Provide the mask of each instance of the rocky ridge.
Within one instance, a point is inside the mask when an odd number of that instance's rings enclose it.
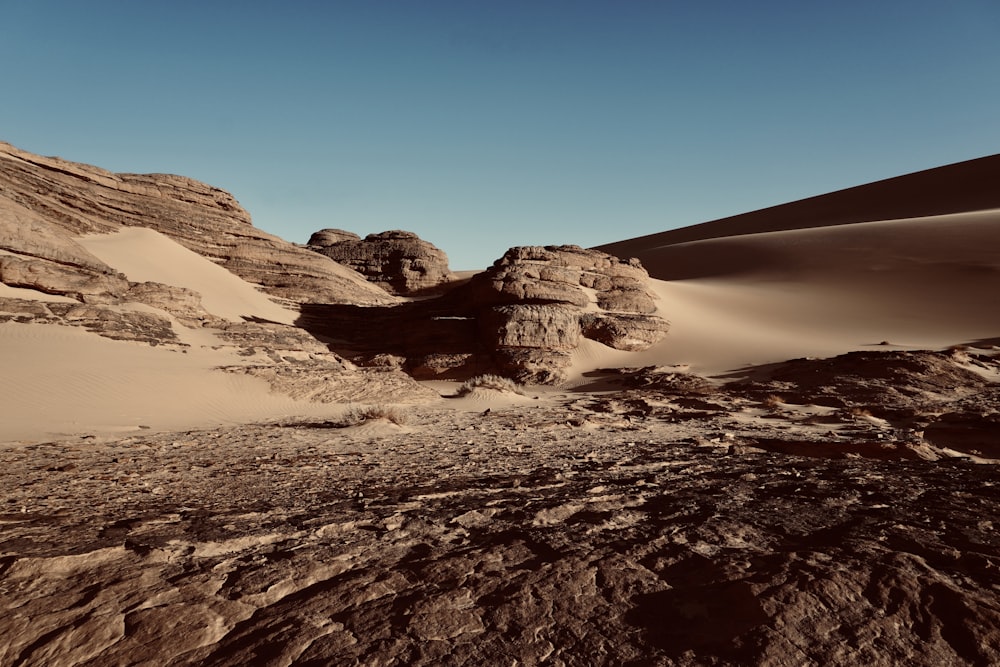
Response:
[[[371,285],[352,271],[314,253],[253,227],[250,216],[229,193],[185,177],[165,174],[122,174],[57,158],[34,155],[0,142],[0,219],[12,222],[13,234],[0,232],[0,249],[58,262],[74,269],[92,268],[103,271],[70,247],[65,249],[65,237],[116,232],[123,227],[140,226],[157,230],[186,247],[210,259],[272,295],[295,302],[307,302],[388,304],[394,299]],[[36,253],[35,243],[57,248]],[[7,247],[13,238],[18,247]]]

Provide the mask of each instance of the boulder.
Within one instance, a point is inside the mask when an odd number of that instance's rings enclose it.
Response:
[[[581,328],[583,336],[618,350],[633,351],[645,350],[663,338],[668,329],[668,324],[660,318],[641,315],[615,313],[585,313],[581,318]]]
[[[169,313],[188,326],[199,326],[206,321],[219,319],[206,312],[203,307],[200,294],[190,289],[153,282],[133,283],[123,298],[128,301],[142,303]]]
[[[559,304],[516,304],[496,307],[483,311],[479,319],[483,341],[492,348],[526,348],[552,350],[573,350],[579,345],[581,331],[579,315],[574,308]]]
[[[582,336],[619,350],[643,351],[663,338],[669,325],[655,314],[656,309],[646,272],[636,260],[623,261],[600,252],[571,245],[539,247],[531,246],[512,248],[488,270],[474,277],[466,289],[466,301],[478,309],[482,344],[492,351],[498,370],[521,381],[548,384],[562,382],[569,364],[567,355],[578,346]]]
[[[453,280],[445,253],[411,232],[395,230],[369,235],[362,239],[349,232],[333,229],[326,229],[311,235],[308,248],[358,272],[369,281],[396,295],[408,295],[431,289]]]
[[[360,241],[361,237],[355,233],[345,230],[328,228],[316,232],[311,235],[307,245],[311,249],[324,248],[346,241]]]

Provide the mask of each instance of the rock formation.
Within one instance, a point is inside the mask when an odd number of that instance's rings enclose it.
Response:
[[[94,167],[33,155],[0,143],[0,288],[0,323],[10,322],[80,327],[110,339],[186,348],[184,328],[208,328],[219,343],[216,348],[237,347],[245,363],[222,370],[262,377],[278,392],[318,402],[377,394],[388,400],[435,395],[396,369],[356,369],[306,332],[293,326],[259,322],[231,322],[204,309],[200,293],[170,284],[132,281],[83,247],[76,239],[84,234],[116,232],[133,225],[152,228],[283,300],[388,304],[396,300],[338,263],[253,228],[248,214],[226,192],[179,176],[116,174]]]
[[[0,231],[0,250],[7,250],[12,237],[20,248],[12,251],[75,266],[89,266],[89,260],[80,261],[80,253],[63,242],[65,238],[85,234],[110,233],[129,226],[148,227],[169,236],[182,245],[209,258],[276,297],[301,302],[388,304],[394,300],[343,266],[253,227],[248,214],[228,192],[179,176],[160,174],[117,174],[96,167],[29,153],[0,142],[0,218],[14,223],[14,235]],[[30,247],[36,244],[50,248],[39,253]],[[58,244],[50,243],[59,232],[63,232]]]
[[[585,337],[617,349],[636,351],[646,349],[661,339],[667,330],[667,323],[653,314],[656,308],[649,290],[648,275],[637,261],[623,261],[603,253],[571,245],[512,248],[487,271],[474,277],[465,290],[469,302],[476,305],[482,342],[493,351],[493,359],[500,372],[524,382],[548,383],[561,381],[571,359],[570,354]]]
[[[359,272],[371,282],[396,295],[409,295],[436,287],[453,279],[445,253],[412,232],[393,230],[369,235],[362,239],[354,233],[336,229],[325,229],[313,234],[308,243],[309,248]]]
[[[498,373],[525,383],[550,384],[564,381],[574,351],[586,337],[619,350],[644,350],[664,337],[668,324],[656,315],[646,272],[638,263],[621,261],[606,254],[573,246],[513,247],[488,270],[473,277],[470,281],[437,298],[385,308],[307,305],[299,324],[330,341],[335,350],[362,363],[382,363],[386,354],[402,360],[401,365],[417,377],[465,378],[484,372]],[[372,330],[381,332],[377,342],[372,340]]]

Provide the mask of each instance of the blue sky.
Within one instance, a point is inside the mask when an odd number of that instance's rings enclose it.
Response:
[[[336,226],[363,234],[392,229],[413,230],[448,253],[454,269],[484,268],[512,245],[571,243],[588,246],[689,225],[897,175],[1000,152],[1000,4],[995,0],[691,1],[316,1],[0,0],[0,139],[33,152],[94,164],[116,171],[180,173],[228,190],[252,213],[256,226],[302,244],[314,230]]]

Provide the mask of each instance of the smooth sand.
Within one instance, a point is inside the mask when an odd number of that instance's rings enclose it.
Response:
[[[1000,310],[995,307],[1000,286],[1000,209],[970,213],[726,237],[647,249],[641,257],[651,276],[682,276],[673,280],[655,280],[660,315],[672,323],[668,337],[650,350],[633,354],[617,352],[596,344],[586,345],[577,356],[576,370],[582,373],[603,366],[688,365],[693,373],[722,374],[750,366],[806,356],[823,357],[890,343],[889,349],[932,349],[1000,338]]]
[[[145,428],[160,430],[245,422],[303,415],[330,415],[340,407],[302,402],[272,392],[263,380],[221,372],[216,367],[244,363],[232,346],[225,346],[208,329],[188,329],[175,322],[174,329],[189,348],[153,347],[142,343],[113,341],[75,327],[12,323],[0,325],[0,441],[37,440],[68,434],[129,432]],[[89,236],[78,240],[83,247],[135,281],[154,281],[192,289],[202,294],[204,308],[216,316],[240,322],[243,316],[293,323],[296,313],[278,305],[250,284],[156,231],[131,227],[113,235]],[[67,299],[0,285],[0,296],[50,301]],[[169,313],[154,311],[169,318]]]
[[[298,315],[294,311],[281,307],[264,294],[229,271],[156,231],[144,228],[126,228],[114,234],[85,236],[77,240],[80,245],[109,265],[122,272],[133,282],[152,281],[191,289],[202,294],[202,304],[208,312],[233,321],[242,321],[244,316],[260,318],[291,325]]]

